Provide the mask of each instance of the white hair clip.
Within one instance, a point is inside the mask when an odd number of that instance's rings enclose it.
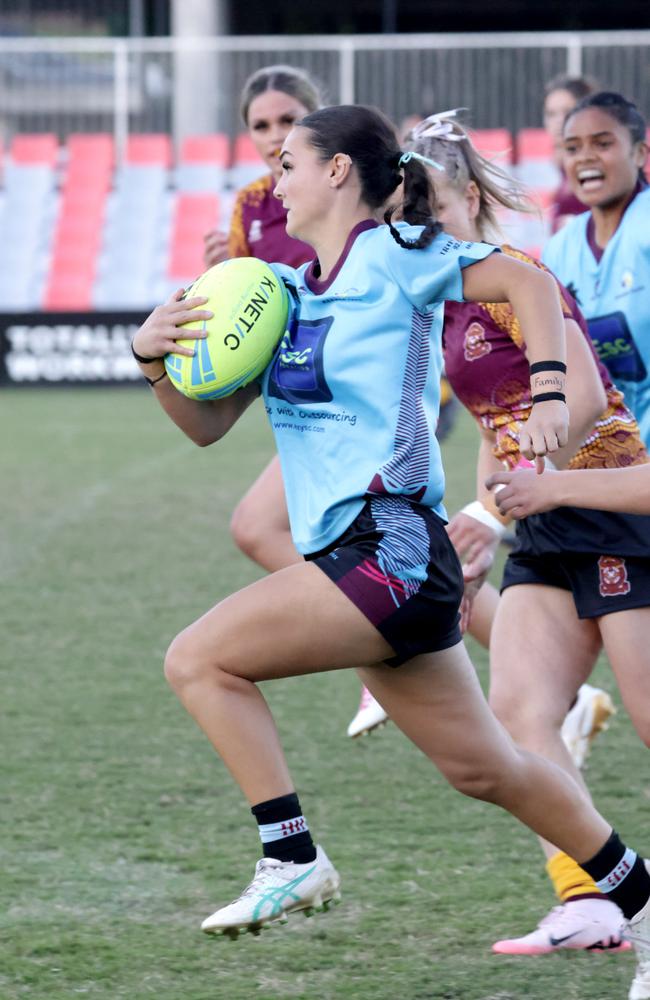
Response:
[[[459,111],[465,109],[458,108],[430,115],[414,127],[411,133],[414,139],[427,138],[434,138],[449,141],[453,141],[458,142],[463,140],[464,136],[454,131],[453,124],[449,121],[444,119],[455,118]]]

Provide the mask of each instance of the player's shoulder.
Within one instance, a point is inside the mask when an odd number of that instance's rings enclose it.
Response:
[[[590,217],[590,211],[571,217],[564,226],[550,238],[544,249],[542,260],[547,266],[554,267],[552,262],[567,256],[574,257],[586,243],[587,224]]]
[[[628,207],[623,217],[623,226],[628,229],[632,228],[643,233],[643,235],[647,235],[650,225],[650,186],[646,186],[640,190]]]
[[[273,184],[273,178],[271,174],[266,174],[261,177],[255,179],[237,191],[236,201],[241,205],[258,204],[269,195],[272,190]]]
[[[535,267],[541,270],[548,271],[548,267],[539,259],[520,249],[507,244],[501,244],[501,250],[503,254]]]

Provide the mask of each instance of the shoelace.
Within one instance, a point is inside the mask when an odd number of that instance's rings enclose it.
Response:
[[[257,863],[255,875],[251,882],[233,902],[233,903],[259,890],[262,885],[270,881],[274,873],[282,869],[282,863],[274,859],[263,858]]]

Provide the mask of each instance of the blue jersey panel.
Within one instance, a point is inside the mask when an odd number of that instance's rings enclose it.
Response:
[[[590,212],[573,219],[551,239],[543,254],[543,261],[575,296],[587,321],[590,334],[599,357],[624,395],[626,403],[637,418],[645,444],[650,447],[650,188],[645,188],[638,193],[626,210],[616,231],[605,248],[600,261],[596,260],[588,241],[587,228]]]
[[[283,265],[272,265],[289,289],[292,305],[287,332],[262,380],[266,409],[276,440],[283,472],[293,538],[298,550],[305,554],[321,550],[336,540],[358,515],[368,495],[404,495],[443,513],[444,479],[435,431],[439,407],[443,299],[462,297],[462,268],[489,255],[495,248],[482,244],[461,243],[442,233],[426,250],[405,250],[396,243],[385,225],[359,232],[330,286],[318,294],[310,289],[306,265],[297,270]],[[406,237],[417,237],[420,229],[399,224]]]

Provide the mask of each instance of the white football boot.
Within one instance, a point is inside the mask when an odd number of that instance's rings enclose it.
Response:
[[[576,702],[569,711],[562,726],[561,734],[574,762],[578,768],[582,768],[588,755],[593,741],[598,733],[608,728],[608,721],[616,711],[611,698],[607,692],[584,683],[579,690]]]
[[[301,910],[309,917],[315,911],[329,908],[330,902],[339,902],[340,877],[321,847],[317,846],[317,858],[305,865],[263,857],[257,863],[253,880],[235,901],[217,910],[203,921],[200,928],[206,933],[226,935],[234,939],[244,930],[258,935],[260,930],[273,922],[286,922],[288,913]]]
[[[623,939],[625,920],[618,906],[605,898],[578,898],[555,907],[541,921],[534,931],[520,938],[500,940],[493,945],[492,950],[495,954],[535,956],[566,949],[622,951],[630,950],[630,944]]]
[[[366,687],[362,686],[361,698],[356,715],[350,723],[347,730],[348,737],[355,738],[368,733],[382,725],[389,719],[387,713]]]

